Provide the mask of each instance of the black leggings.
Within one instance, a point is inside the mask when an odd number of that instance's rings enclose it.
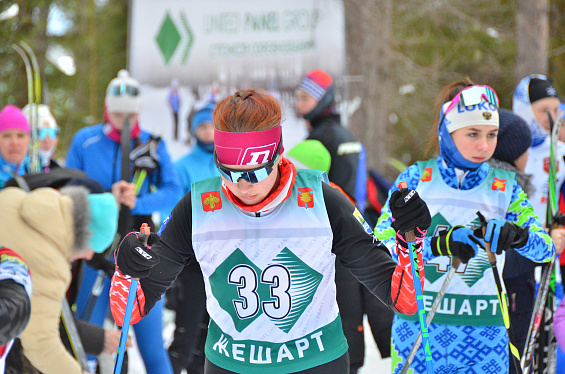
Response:
[[[329,374],[327,373],[336,374],[349,374],[349,354],[346,352],[344,355],[328,363],[309,369],[299,372],[294,374]],[[213,364],[206,358],[205,363],[204,373],[207,374],[237,374],[237,373],[223,369]]]

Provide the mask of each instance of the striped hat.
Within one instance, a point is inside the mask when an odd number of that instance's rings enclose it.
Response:
[[[332,77],[327,73],[323,70],[317,69],[309,72],[303,79],[299,87],[300,88],[319,101],[325,94],[331,85],[333,81]]]

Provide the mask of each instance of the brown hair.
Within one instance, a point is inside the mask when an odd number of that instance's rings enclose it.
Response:
[[[434,105],[434,114],[433,125],[429,132],[429,136],[430,140],[426,149],[426,154],[429,154],[432,150],[435,154],[439,153],[438,125],[442,105],[446,102],[453,100],[457,94],[465,88],[476,84],[468,77],[456,81],[449,84],[442,89],[436,98]]]
[[[215,128],[222,131],[233,132],[247,132],[268,130],[277,126],[281,123],[282,117],[280,104],[274,97],[263,91],[252,89],[244,89],[236,92],[232,95],[225,98],[218,103],[214,111],[213,117]]]

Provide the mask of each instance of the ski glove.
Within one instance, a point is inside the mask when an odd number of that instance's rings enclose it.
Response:
[[[130,160],[134,162],[135,168],[136,170],[140,169],[144,169],[150,172],[157,168],[159,164],[160,158],[157,152],[157,145],[161,138],[151,138],[147,143],[140,145],[132,150],[129,156]]]
[[[131,232],[121,242],[116,252],[116,264],[120,272],[133,278],[143,278],[148,276],[151,270],[159,261],[158,256],[150,250],[151,245],[155,243],[159,240],[159,236],[152,232],[148,238],[147,247],[139,238],[139,233]]]
[[[487,222],[485,234],[483,237],[483,228],[478,228],[474,231],[474,235],[479,238],[491,243],[491,251],[499,255],[510,248],[521,248],[527,243],[529,236],[529,232],[528,228],[521,227],[505,220],[493,219]]]
[[[456,226],[447,231],[446,230],[442,231],[431,239],[431,247],[432,253],[436,256],[446,256],[451,255],[460,258],[462,263],[468,263],[469,260],[477,255],[479,246],[483,247],[480,241],[471,230],[462,226]]]
[[[403,234],[411,230],[419,229],[424,232],[431,224],[431,217],[426,203],[421,199],[416,191],[403,189],[394,191],[389,200],[389,206],[391,210],[393,220],[392,225],[395,231]]]

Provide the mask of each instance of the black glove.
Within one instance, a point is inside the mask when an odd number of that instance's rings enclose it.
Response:
[[[159,261],[159,259],[156,254],[149,249],[138,237],[139,233],[132,232],[125,237],[120,244],[116,252],[116,263],[120,272],[133,278],[143,278],[148,276],[151,270]],[[159,240],[159,235],[152,233],[148,238],[147,244],[150,246]]]
[[[405,189],[393,191],[389,201],[389,206],[391,210],[393,220],[392,225],[394,230],[403,234],[409,231],[418,228],[423,231],[427,229],[431,224],[431,217],[427,205],[419,196],[417,192],[413,190],[409,191]]]
[[[493,219],[486,224],[485,236],[483,233],[483,227],[478,228],[474,231],[474,235],[479,238],[491,243],[491,252],[494,252],[499,255],[510,248],[521,248],[527,243],[529,236],[529,229],[514,224],[505,220]]]
[[[467,263],[472,258],[476,256],[478,252],[478,246],[483,247],[479,239],[475,237],[473,231],[462,226],[455,226],[449,230],[445,230],[440,232],[431,239],[431,247],[432,253],[436,256],[454,256],[459,257],[462,263]]]
[[[136,169],[144,169],[150,172],[157,168],[160,158],[156,150],[158,142],[160,141],[160,138],[152,138],[146,143],[138,146],[131,151],[129,156],[131,161],[133,161]]]
[[[111,279],[114,273],[115,269],[115,264],[109,260],[104,257],[105,256],[96,252],[91,259],[86,261],[89,266],[96,270],[103,270],[107,276]]]

